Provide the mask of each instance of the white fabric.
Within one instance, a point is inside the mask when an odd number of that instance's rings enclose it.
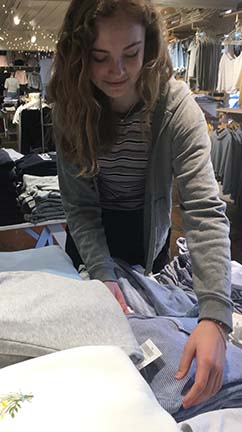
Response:
[[[31,101],[23,105],[20,105],[17,109],[13,118],[13,124],[19,124],[20,120],[20,114],[21,114],[23,110],[30,109],[37,110],[35,109],[40,109],[40,102],[39,98],[37,99],[31,100]],[[49,106],[46,103],[42,102],[42,108]]]
[[[13,93],[17,92],[17,91],[19,88],[19,83],[17,79],[12,77],[8,78],[5,81],[4,87],[10,92]]]
[[[221,92],[233,93],[236,92],[238,82],[242,68],[242,53],[237,57],[232,57],[229,52],[225,52],[221,58],[219,65],[218,81],[217,90]]]
[[[242,408],[236,408],[234,409],[227,409],[214,411],[199,415],[180,424],[181,431],[188,432],[242,432]],[[189,425],[193,429],[186,428],[185,424]]]
[[[218,79],[217,90],[220,92],[226,91],[227,93],[231,93],[233,89],[234,75],[234,59],[230,54],[226,52],[221,58],[219,65]]]
[[[229,336],[231,341],[242,348],[242,314],[235,313],[234,312],[232,316],[233,322],[233,331]]]
[[[69,431],[78,432],[179,432],[178,426],[175,421],[165,410],[160,407],[148,385],[122,350],[116,347],[96,347],[77,348],[49,355],[0,370],[1,394],[20,391],[24,394],[32,393],[34,397],[31,402],[24,402],[14,419],[6,415],[0,422],[0,430],[7,432],[23,431],[28,432],[50,432],[54,431],[63,432]]]
[[[232,280],[232,284],[237,285],[242,287],[242,265],[236,261],[231,261]]]
[[[239,56],[235,58],[234,63],[234,70],[233,87],[233,92],[235,92],[237,88],[237,84],[239,80],[242,69],[242,51]]]
[[[36,176],[27,174],[23,174],[23,189],[21,190],[31,193],[36,190],[53,191],[59,191],[59,183],[58,176]]]
[[[21,159],[24,155],[18,152],[17,153],[14,149],[8,148],[3,148],[5,147],[1,148],[6,152],[7,152],[11,159],[14,161]]]

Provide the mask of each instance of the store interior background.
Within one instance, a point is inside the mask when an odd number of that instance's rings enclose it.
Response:
[[[59,29],[66,11],[70,2],[65,0],[60,1],[24,0],[0,0],[0,56],[11,53],[13,59],[22,59],[25,65],[28,58],[32,61],[33,68],[37,67],[40,60],[47,60],[51,66],[54,55]],[[156,0],[157,7],[166,20],[168,39],[170,44],[190,38],[195,38],[197,34],[204,34],[222,43],[227,35],[235,28],[236,18],[242,28],[242,2],[230,0],[176,0],[162,1]],[[229,195],[224,196],[220,194],[227,203],[227,212],[231,225],[231,245],[232,259],[242,263],[242,209],[235,205]],[[0,233],[0,251],[6,251],[19,250],[34,247],[34,241],[24,231],[17,229],[5,232],[2,226]],[[172,221],[173,223],[171,243],[171,256],[176,255],[176,238],[184,234],[178,200],[176,185],[174,185],[173,198],[174,196]],[[16,130],[17,126],[13,127],[12,133],[6,134],[4,130],[3,118],[0,116],[0,147],[11,148],[19,151],[18,135]],[[0,66],[1,77],[0,100],[1,107],[4,99],[3,90],[3,74],[11,72],[11,66]],[[185,74],[182,72],[177,74],[177,79],[185,79]],[[242,115],[235,118],[242,126]],[[17,25],[13,20],[16,16],[21,20]],[[217,122],[222,121],[218,114]],[[214,119],[209,119],[212,124]]]

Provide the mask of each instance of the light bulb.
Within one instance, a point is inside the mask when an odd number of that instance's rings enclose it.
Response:
[[[21,20],[17,15],[15,16],[14,16],[13,20],[15,25],[19,25],[21,21]]]

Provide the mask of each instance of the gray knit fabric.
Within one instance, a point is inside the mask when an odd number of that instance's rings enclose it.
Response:
[[[81,281],[43,272],[1,272],[0,277],[0,367],[1,367],[27,359],[61,350],[80,346],[95,345],[114,345],[120,347],[136,362],[143,358],[142,353],[136,340],[131,331],[129,324],[118,303],[103,283],[99,281]]]

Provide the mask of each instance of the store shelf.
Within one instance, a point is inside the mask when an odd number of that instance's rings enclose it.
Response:
[[[221,15],[223,18],[228,18],[232,16],[240,15],[242,14],[242,10],[237,10],[239,11],[235,11],[229,14],[225,14],[225,13]]]
[[[217,112],[221,113],[230,114],[242,115],[242,108],[219,108],[218,107]]]

